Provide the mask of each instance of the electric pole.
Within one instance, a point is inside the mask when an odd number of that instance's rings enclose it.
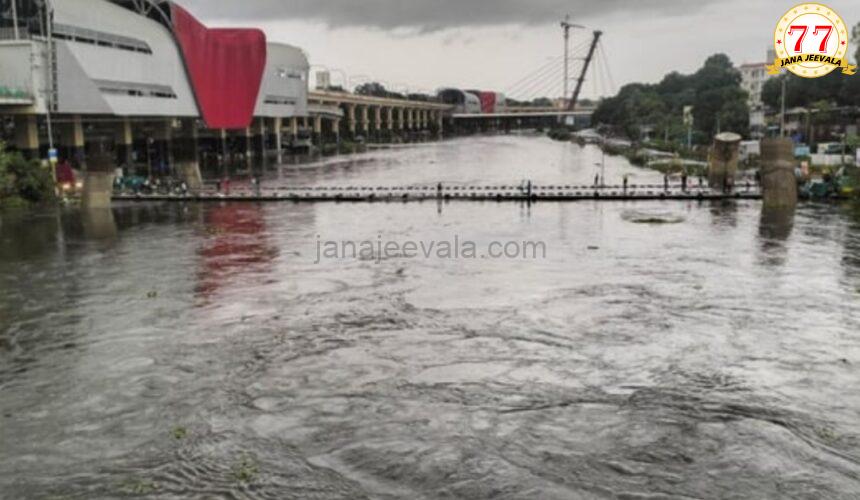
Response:
[[[570,16],[566,15],[565,19],[561,23],[564,33],[564,65],[563,98],[567,101],[569,92],[569,64],[570,60],[569,55],[569,50],[570,30],[573,28],[584,28],[584,26],[569,23]]]
[[[780,137],[785,137],[785,124],[786,126],[785,118],[786,108],[785,104],[786,100],[786,77],[787,76],[783,75],[781,85],[781,102],[780,125]]]

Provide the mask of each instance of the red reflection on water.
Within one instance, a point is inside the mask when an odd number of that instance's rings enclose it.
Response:
[[[278,249],[270,242],[264,218],[263,208],[259,205],[243,204],[226,204],[209,208],[204,215],[206,238],[198,253],[201,258],[201,264],[197,277],[196,296],[206,303],[210,302],[215,293],[228,287],[271,269],[270,265],[278,255]]]

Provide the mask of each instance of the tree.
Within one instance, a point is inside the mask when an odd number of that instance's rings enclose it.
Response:
[[[53,198],[54,184],[51,172],[47,169],[42,167],[38,161],[27,161],[20,153],[7,151],[4,144],[0,141],[0,202],[8,199],[19,198],[33,203],[47,201]]]
[[[823,101],[830,101],[837,105],[848,104],[848,102],[844,102],[842,97],[846,83],[851,83],[852,78],[845,78],[840,71],[834,71],[824,77],[812,79],[802,78],[786,73],[777,78],[772,78],[765,83],[762,92],[763,102],[772,109],[777,109],[781,108],[782,82],[785,81],[786,87],[786,108],[801,107],[809,107],[813,103]],[[852,96],[846,96],[850,102]]]
[[[860,64],[860,21],[852,30],[852,35],[853,39],[857,45],[855,52],[854,59],[855,64]]]
[[[711,137],[718,130],[728,130],[747,135],[749,127],[749,113],[746,101],[747,95],[740,86],[741,76],[724,53],[708,57],[701,69],[691,75],[685,75],[675,72],[669,73],[656,85],[636,83],[624,86],[615,97],[605,99],[598,107],[593,118],[595,123],[607,125],[632,139],[639,139],[644,129],[652,129],[658,137],[669,137],[676,140],[683,140],[687,134],[682,122],[684,106],[694,106],[694,125],[698,136]]]
[[[370,82],[359,85],[355,89],[355,94],[368,96],[379,97],[388,97],[389,93],[385,87],[381,84],[377,82]]]

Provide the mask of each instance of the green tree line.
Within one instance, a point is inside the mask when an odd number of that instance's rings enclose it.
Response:
[[[679,142],[686,142],[687,129],[682,118],[685,106],[693,106],[693,118],[694,142],[699,143],[709,142],[711,137],[719,131],[730,131],[745,135],[749,133],[749,110],[747,104],[748,95],[741,87],[741,75],[726,54],[715,54],[708,58],[700,69],[692,74],[686,75],[676,72],[669,73],[657,84],[632,83],[622,87],[616,96],[603,100],[596,110],[593,119],[596,124],[611,127],[615,132],[636,140],[641,138],[643,130],[649,129],[656,138],[667,138]]]

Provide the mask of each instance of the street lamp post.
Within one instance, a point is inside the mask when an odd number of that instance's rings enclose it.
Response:
[[[53,153],[54,147],[52,119],[51,113],[54,105],[54,89],[56,84],[55,80],[54,67],[53,36],[52,32],[53,26],[53,9],[49,0],[45,2],[46,29],[47,39],[47,72],[46,119],[46,123],[49,146],[49,150]]]
[[[17,0],[12,0],[12,9],[13,25],[14,37],[16,41],[20,38],[19,29],[18,17],[17,12]]]

